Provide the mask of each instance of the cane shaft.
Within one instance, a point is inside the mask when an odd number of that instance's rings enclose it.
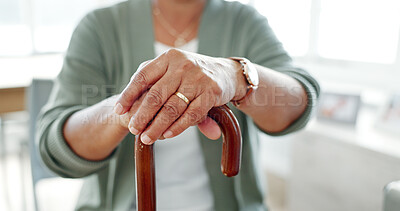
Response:
[[[140,139],[140,136],[136,136],[135,141],[135,154],[136,176],[136,186],[137,190],[136,195],[137,211],[156,211],[156,194],[155,171],[154,155],[153,149],[153,145],[144,145]]]

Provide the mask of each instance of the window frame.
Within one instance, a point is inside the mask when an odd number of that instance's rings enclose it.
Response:
[[[11,55],[13,54],[7,55],[0,55],[0,59],[3,58],[16,58],[31,57],[45,55],[63,54],[66,52],[64,51],[39,51],[37,45],[35,41],[35,31],[37,28],[37,24],[35,24],[35,10],[34,8],[35,0],[21,0],[22,20],[22,24],[28,28],[29,30],[29,34],[31,46],[31,49],[29,53],[23,54]],[[99,8],[107,6],[123,1],[124,0],[95,0],[96,2],[96,7],[91,9]]]
[[[318,62],[327,63],[331,62],[336,63],[342,63],[345,65],[352,63],[361,67],[365,68],[365,65],[370,65],[375,66],[378,68],[383,68],[392,69],[400,67],[400,33],[398,35],[397,42],[397,50],[394,62],[390,64],[362,62],[362,61],[347,60],[335,59],[326,58],[319,55],[317,47],[318,46],[319,30],[319,25],[321,9],[321,0],[311,0],[311,5],[310,14],[311,12],[309,35],[309,48],[307,53],[303,56],[296,57],[301,60],[315,61]],[[398,30],[400,32],[400,27]]]
[[[303,56],[293,56],[295,63],[305,67],[313,74],[323,81],[339,81],[344,84],[356,84],[359,89],[377,89],[385,91],[389,91],[400,90],[400,83],[386,83],[387,81],[392,82],[394,77],[400,78],[400,33],[398,34],[397,43],[397,50],[394,62],[389,64],[337,59],[325,58],[318,54],[319,25],[321,9],[321,0],[311,0],[310,17],[310,24],[308,42],[308,48],[307,53]]]
[[[308,44],[308,49],[305,55],[301,56],[293,56],[295,62],[301,66],[303,66],[318,77],[324,80],[337,80],[341,82],[356,83],[367,86],[371,83],[378,87],[395,88],[400,90],[400,84],[396,86],[386,84],[385,80],[390,80],[394,77],[400,78],[400,32],[399,34],[397,46],[397,54],[394,63],[390,64],[372,63],[358,61],[344,60],[325,58],[318,54],[318,49],[317,49],[319,33],[319,24],[321,9],[321,0],[311,0],[310,17]],[[35,26],[33,18],[34,14],[33,7],[34,0],[22,0],[23,4],[23,20],[30,30],[30,34],[32,46],[32,50],[29,54],[25,55],[11,56],[13,55],[2,55],[0,58],[23,57],[31,57],[39,55],[45,55],[62,54],[65,52],[39,52],[36,47],[34,34]],[[114,0],[97,0],[99,7],[117,2]],[[374,82],[370,80],[371,78],[364,75],[372,75],[379,77],[380,82]],[[263,1],[261,0],[248,0],[248,4],[254,6],[256,1]],[[359,79],[352,81],[353,77],[359,77]],[[333,68],[335,71],[331,72]]]
[[[400,77],[400,32],[397,39],[397,51],[393,63],[387,64],[381,63],[350,60],[328,58],[321,56],[318,52],[319,25],[321,10],[321,0],[311,0],[309,31],[308,44],[308,48],[305,54],[300,56],[292,56],[296,64],[304,67],[323,81],[332,81],[336,80],[344,83],[351,84],[355,83],[362,88],[368,87],[369,88],[372,83],[372,87],[380,89],[400,89],[400,85],[386,84],[385,81],[390,81],[394,77]],[[256,1],[264,1],[262,0],[250,0],[249,4],[253,6]],[[380,80],[371,81],[371,75],[379,79]],[[359,79],[354,80],[355,76]]]

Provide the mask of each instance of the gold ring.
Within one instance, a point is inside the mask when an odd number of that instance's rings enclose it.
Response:
[[[184,95],[181,93],[177,91],[176,93],[175,91],[175,95],[179,97],[181,99],[187,104],[191,103],[190,102],[188,98]]]

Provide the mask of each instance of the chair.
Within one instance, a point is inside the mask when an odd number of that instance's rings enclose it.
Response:
[[[35,137],[36,120],[41,109],[44,106],[48,99],[53,86],[52,80],[40,79],[33,79],[28,94],[28,101],[30,121],[29,145],[31,165],[34,207],[36,211],[41,210],[56,210],[60,211],[69,210],[73,210],[78,198],[79,192],[83,183],[83,179],[67,179],[59,177],[50,171],[44,164],[39,154],[38,143]],[[63,192],[57,191],[59,190],[63,190]]]
[[[35,209],[38,210],[38,206],[36,194],[36,186],[39,181],[46,178],[56,177],[43,163],[40,157],[38,150],[38,144],[35,139],[36,120],[41,109],[47,101],[51,92],[53,84],[52,80],[40,79],[33,79],[28,91],[28,107],[30,120],[29,137],[29,144],[30,158],[32,178],[33,191],[33,195],[34,199]]]
[[[384,193],[384,211],[399,211],[400,209],[400,181],[394,181],[385,186]]]

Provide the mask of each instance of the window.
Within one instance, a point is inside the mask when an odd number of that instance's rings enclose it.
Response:
[[[25,23],[27,18],[24,12],[25,8],[22,0],[0,0],[0,55],[14,55],[27,54],[32,51],[31,36],[29,26]]]
[[[26,55],[38,53],[63,52],[68,47],[69,40],[74,28],[80,19],[88,12],[96,8],[121,1],[122,0],[71,0],[65,1],[43,0],[0,0],[0,56],[11,56]]]
[[[298,58],[307,58],[331,60],[344,60],[354,62],[364,62],[380,64],[388,64],[399,63],[398,57],[400,22],[400,0],[263,0],[239,0],[239,2],[255,6],[259,12],[267,17],[271,26],[290,54]],[[62,52],[67,48],[72,31],[80,19],[89,11],[101,6],[118,2],[123,0],[87,0],[83,1],[75,0],[64,1],[44,0],[0,0],[0,56],[29,55],[39,53]]]
[[[255,9],[256,7],[259,11],[259,12],[268,18],[269,23],[276,34],[278,38],[283,44],[286,50],[293,56],[303,56],[307,53],[309,42],[310,16],[311,0],[258,0],[254,2]]]
[[[294,56],[306,57],[307,54],[327,59],[374,63],[389,64],[395,63],[397,57],[400,23],[400,1],[396,0],[282,0],[255,0],[254,5],[260,12],[268,18],[271,26],[288,51]]]
[[[70,37],[75,26],[82,17],[89,10],[95,7],[97,2],[94,0],[86,0],[82,1],[76,0],[61,1],[47,0],[35,0],[33,8],[34,13],[33,14],[34,25],[33,32],[35,50],[39,52],[57,52],[64,51],[67,47]]]
[[[225,0],[228,1],[237,1],[242,3],[243,4],[247,4],[251,3],[252,0]]]
[[[400,0],[394,0],[321,0],[319,26],[318,52],[322,57],[334,59],[359,61],[377,63],[385,63],[387,64],[394,63],[397,55],[400,24]]]

